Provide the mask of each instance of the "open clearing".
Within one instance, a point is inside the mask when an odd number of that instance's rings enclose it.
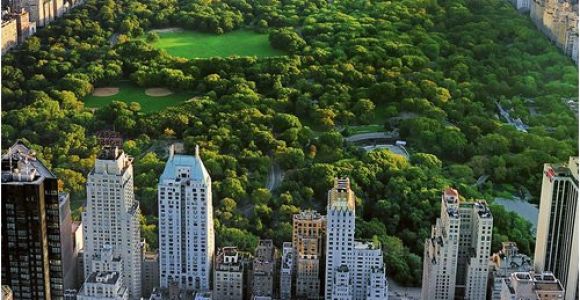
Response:
[[[193,97],[195,93],[189,92],[173,92],[165,88],[157,88],[147,89],[148,92],[143,88],[136,86],[129,82],[120,82],[117,85],[113,85],[102,90],[102,88],[96,88],[95,90],[98,94],[93,93],[93,95],[89,96],[84,99],[85,106],[89,108],[101,108],[115,101],[119,101],[127,103],[134,102],[140,103],[142,111],[146,113],[160,111],[168,107],[177,105]],[[117,93],[111,94],[114,89],[117,89]],[[108,91],[110,95],[103,94]]]
[[[149,96],[156,97],[167,96],[172,94],[174,93],[170,90],[166,88],[149,88],[145,90],[145,94]]]
[[[106,97],[115,95],[119,93],[119,88],[115,87],[102,87],[98,88],[95,88],[93,94],[93,96],[100,97]]]
[[[179,30],[174,28],[156,30],[160,37],[160,39],[152,45],[156,47],[165,50],[171,55],[190,59],[195,58],[226,57],[235,56],[245,56],[268,57],[286,55],[283,51],[277,50],[271,47],[268,38],[268,34],[262,34],[254,32],[250,30],[238,30],[220,35],[184,30]]]

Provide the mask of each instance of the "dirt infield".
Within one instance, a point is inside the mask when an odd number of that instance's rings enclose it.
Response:
[[[161,33],[174,32],[178,32],[183,31],[183,29],[178,27],[172,27],[170,28],[158,29],[152,30],[149,32],[156,33]]]
[[[165,96],[173,94],[173,92],[168,89],[164,88],[149,88],[145,90],[145,94],[149,96],[157,97],[161,96]]]
[[[95,88],[93,94],[93,96],[102,97],[106,97],[115,95],[119,93],[119,88],[115,87],[103,87],[99,88]]]

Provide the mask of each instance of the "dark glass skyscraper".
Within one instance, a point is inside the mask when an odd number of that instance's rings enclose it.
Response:
[[[56,176],[52,173],[39,161],[35,157],[34,152],[18,141],[2,157],[2,169],[1,173],[2,187],[1,220],[2,242],[2,263],[1,274],[2,284],[10,286],[15,299],[63,299],[64,290],[60,235],[58,182]]]

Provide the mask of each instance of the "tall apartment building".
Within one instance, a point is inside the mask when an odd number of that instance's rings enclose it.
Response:
[[[355,196],[353,192],[350,188],[350,181],[347,177],[335,179],[334,187],[328,193],[326,243],[327,251],[325,269],[325,299],[352,299],[352,272],[354,268],[353,263],[355,219]]]
[[[366,290],[366,300],[388,300],[388,284],[385,272],[384,266],[380,267],[372,267],[369,273],[369,277]]]
[[[254,254],[252,280],[252,297],[274,297],[274,285],[276,277],[276,250],[272,240],[260,240]]]
[[[579,228],[580,208],[578,204],[578,157],[571,157],[567,164],[545,164],[541,195],[534,262],[536,271],[540,272],[545,271],[552,272],[560,280],[566,291],[566,300],[578,299],[579,266]]]
[[[57,178],[35,157],[35,153],[20,142],[16,142],[2,157],[2,169],[1,173],[2,189],[1,214],[2,240],[2,267],[1,272],[2,284],[10,286],[15,299],[64,299],[64,274],[68,272],[62,260],[63,248],[61,242],[61,227],[60,213],[61,205],[67,205],[63,197],[59,197]]]
[[[226,300],[242,300],[244,297],[245,271],[244,264],[237,248],[235,247],[225,247],[218,250],[216,257],[213,286],[213,296],[215,299]]]
[[[486,293],[488,277],[488,259],[490,250],[493,225],[493,218],[485,201],[471,202],[460,202],[459,194],[456,190],[449,188],[442,193],[441,215],[432,229],[431,237],[425,241],[425,246],[423,270],[423,276],[422,299],[452,299],[457,297],[474,300],[486,298]]]
[[[320,289],[323,276],[323,264],[324,245],[326,222],[325,218],[316,211],[307,210],[293,216],[293,230],[292,241],[295,255],[296,293],[296,297],[304,299],[318,299],[320,296]]]
[[[95,270],[93,261],[101,259],[103,252],[111,251],[113,256],[121,258],[123,264],[121,277],[123,282],[128,287],[130,299],[139,299],[141,295],[141,277],[140,230],[139,223],[140,211],[138,202],[134,199],[132,158],[127,155],[119,147],[109,146],[104,146],[87,178],[87,200],[85,210],[82,215],[83,225],[84,247],[83,256],[84,274],[87,281],[92,273],[98,271],[104,272],[109,271],[116,271],[107,269]]]
[[[170,155],[158,184],[159,209],[160,281],[161,288],[167,288],[171,282],[176,282],[181,290],[204,292],[211,290],[210,279],[212,271],[212,261],[214,254],[214,232],[211,179],[199,155],[199,148],[196,147],[195,156],[178,154],[174,154],[174,146],[170,147]]]
[[[515,242],[502,242],[502,248],[498,253],[494,253],[490,259],[489,286],[488,291],[491,300],[501,300],[501,289],[505,278],[509,278],[513,272],[528,272],[533,270],[533,265],[530,257],[519,252]]]
[[[356,241],[354,248],[354,269],[352,270],[353,294],[355,300],[365,300],[367,297],[369,285],[371,278],[372,270],[383,269],[384,267],[382,251],[378,242],[362,242]]]
[[[294,257],[294,250],[291,242],[284,242],[283,244],[281,261],[280,272],[280,281],[279,294],[281,300],[290,300],[292,296],[292,283],[293,279]]]
[[[518,300],[522,299],[537,300],[543,300],[564,299],[564,289],[558,279],[550,272],[537,273],[531,272],[514,272],[509,277],[502,280],[501,300]]]

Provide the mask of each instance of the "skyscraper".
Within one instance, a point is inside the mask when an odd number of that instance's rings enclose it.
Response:
[[[2,157],[2,199],[1,203],[2,225],[2,268],[1,272],[2,284],[10,286],[15,299],[64,299],[64,273],[68,270],[63,270],[59,210],[63,197],[59,197],[57,177],[35,158],[35,153],[20,142],[16,142]]]
[[[352,282],[353,261],[354,241],[355,219],[355,196],[353,192],[350,188],[350,183],[349,178],[344,177],[335,179],[334,187],[328,193],[327,220],[327,234],[326,243],[327,253],[326,257],[325,288],[325,299],[352,299],[353,295]]]
[[[443,193],[441,203],[441,216],[437,219],[436,224],[432,229],[431,237],[425,241],[425,247],[423,269],[423,276],[422,299],[452,299],[457,297],[474,300],[486,298],[488,274],[488,263],[493,225],[493,218],[485,201],[469,202],[461,202],[457,191],[448,187]]]
[[[550,271],[560,280],[566,291],[566,300],[578,299],[579,265],[579,221],[580,215],[578,201],[578,157],[571,157],[567,164],[545,164],[540,203],[534,264],[537,272]]]
[[[161,288],[168,288],[171,282],[176,282],[181,290],[202,292],[211,290],[210,281],[214,251],[214,232],[211,183],[211,179],[199,155],[199,150],[197,146],[195,156],[175,154],[173,145],[170,150],[170,155],[159,181],[158,189],[159,205],[159,228],[160,282]]]
[[[294,215],[293,218],[293,233],[292,237],[295,256],[296,280],[296,297],[312,299],[318,299],[320,295],[320,286],[323,269],[322,261],[324,252],[324,233],[326,226],[325,218],[316,211],[306,210]]]
[[[94,269],[94,261],[99,261],[104,257],[103,252],[111,252],[114,257],[118,257],[122,262],[122,273],[120,277],[128,289],[130,299],[139,299],[141,295],[141,274],[140,231],[139,223],[140,211],[138,202],[134,199],[132,158],[127,155],[119,147],[109,146],[104,146],[87,178],[87,200],[85,210],[82,215],[83,223],[83,234],[85,241],[84,246],[83,261],[85,278],[89,280],[96,277],[91,275],[95,271],[105,272],[109,271],[114,272],[120,270],[108,270],[106,266],[99,270]]]

